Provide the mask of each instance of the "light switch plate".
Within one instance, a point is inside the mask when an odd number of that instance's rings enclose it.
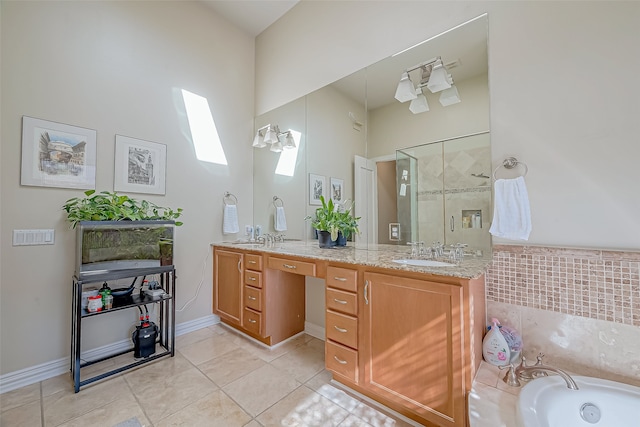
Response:
[[[25,230],[13,230],[13,246],[36,245],[53,245],[55,241],[55,233],[54,229],[29,229]]]

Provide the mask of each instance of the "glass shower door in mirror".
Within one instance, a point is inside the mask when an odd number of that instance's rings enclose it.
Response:
[[[473,253],[479,250],[487,253],[491,248],[491,238],[488,232],[491,215],[491,167],[490,134],[486,132],[446,141],[443,145],[444,215],[445,219],[444,228],[445,244],[450,245],[460,243],[466,244]]]

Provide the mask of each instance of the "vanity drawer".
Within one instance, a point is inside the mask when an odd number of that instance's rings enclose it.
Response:
[[[327,286],[353,292],[357,292],[357,271],[351,269],[327,266],[326,281]]]
[[[328,310],[326,312],[326,337],[329,339],[352,348],[357,349],[357,329],[358,323],[356,318]]]
[[[326,341],[325,346],[325,361],[326,369],[331,371],[348,379],[353,382],[358,383],[358,352],[351,349],[330,341]]]
[[[251,254],[247,254],[245,255],[246,263],[246,269],[261,271],[262,271],[262,257],[261,255]]]
[[[254,286],[252,287],[262,288],[262,273],[249,270],[245,270],[244,275],[244,283],[247,285]]]
[[[257,335],[262,336],[262,317],[261,313],[252,310],[248,308],[244,308],[243,324],[243,328],[248,331]]]
[[[326,288],[326,309],[337,311],[356,316],[357,314],[357,294],[352,293],[330,288]]]
[[[245,307],[247,307],[260,312],[262,311],[262,290],[245,285],[244,289],[244,293]]]
[[[269,257],[268,264],[269,268],[307,276],[316,276],[316,267],[315,263],[311,262],[307,262],[282,258],[273,257]]]

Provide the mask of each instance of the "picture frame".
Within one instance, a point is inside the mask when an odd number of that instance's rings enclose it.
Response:
[[[124,192],[165,195],[167,149],[165,144],[142,140],[121,135],[116,135],[115,140],[114,190]]]
[[[329,186],[330,196],[331,200],[333,200],[334,204],[341,204],[345,201],[344,192],[344,180],[342,179],[331,177],[330,180],[330,188]]]
[[[326,176],[318,175],[310,173],[309,176],[309,205],[321,205],[320,196],[324,196],[326,201]]]
[[[23,116],[22,121],[21,185],[81,189],[95,189],[96,165],[96,146],[97,134],[96,130],[25,116]]]

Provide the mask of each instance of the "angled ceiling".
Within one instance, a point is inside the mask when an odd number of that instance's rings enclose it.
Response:
[[[298,3],[299,0],[200,0],[217,13],[250,35],[255,37],[276,21],[294,6]]]

